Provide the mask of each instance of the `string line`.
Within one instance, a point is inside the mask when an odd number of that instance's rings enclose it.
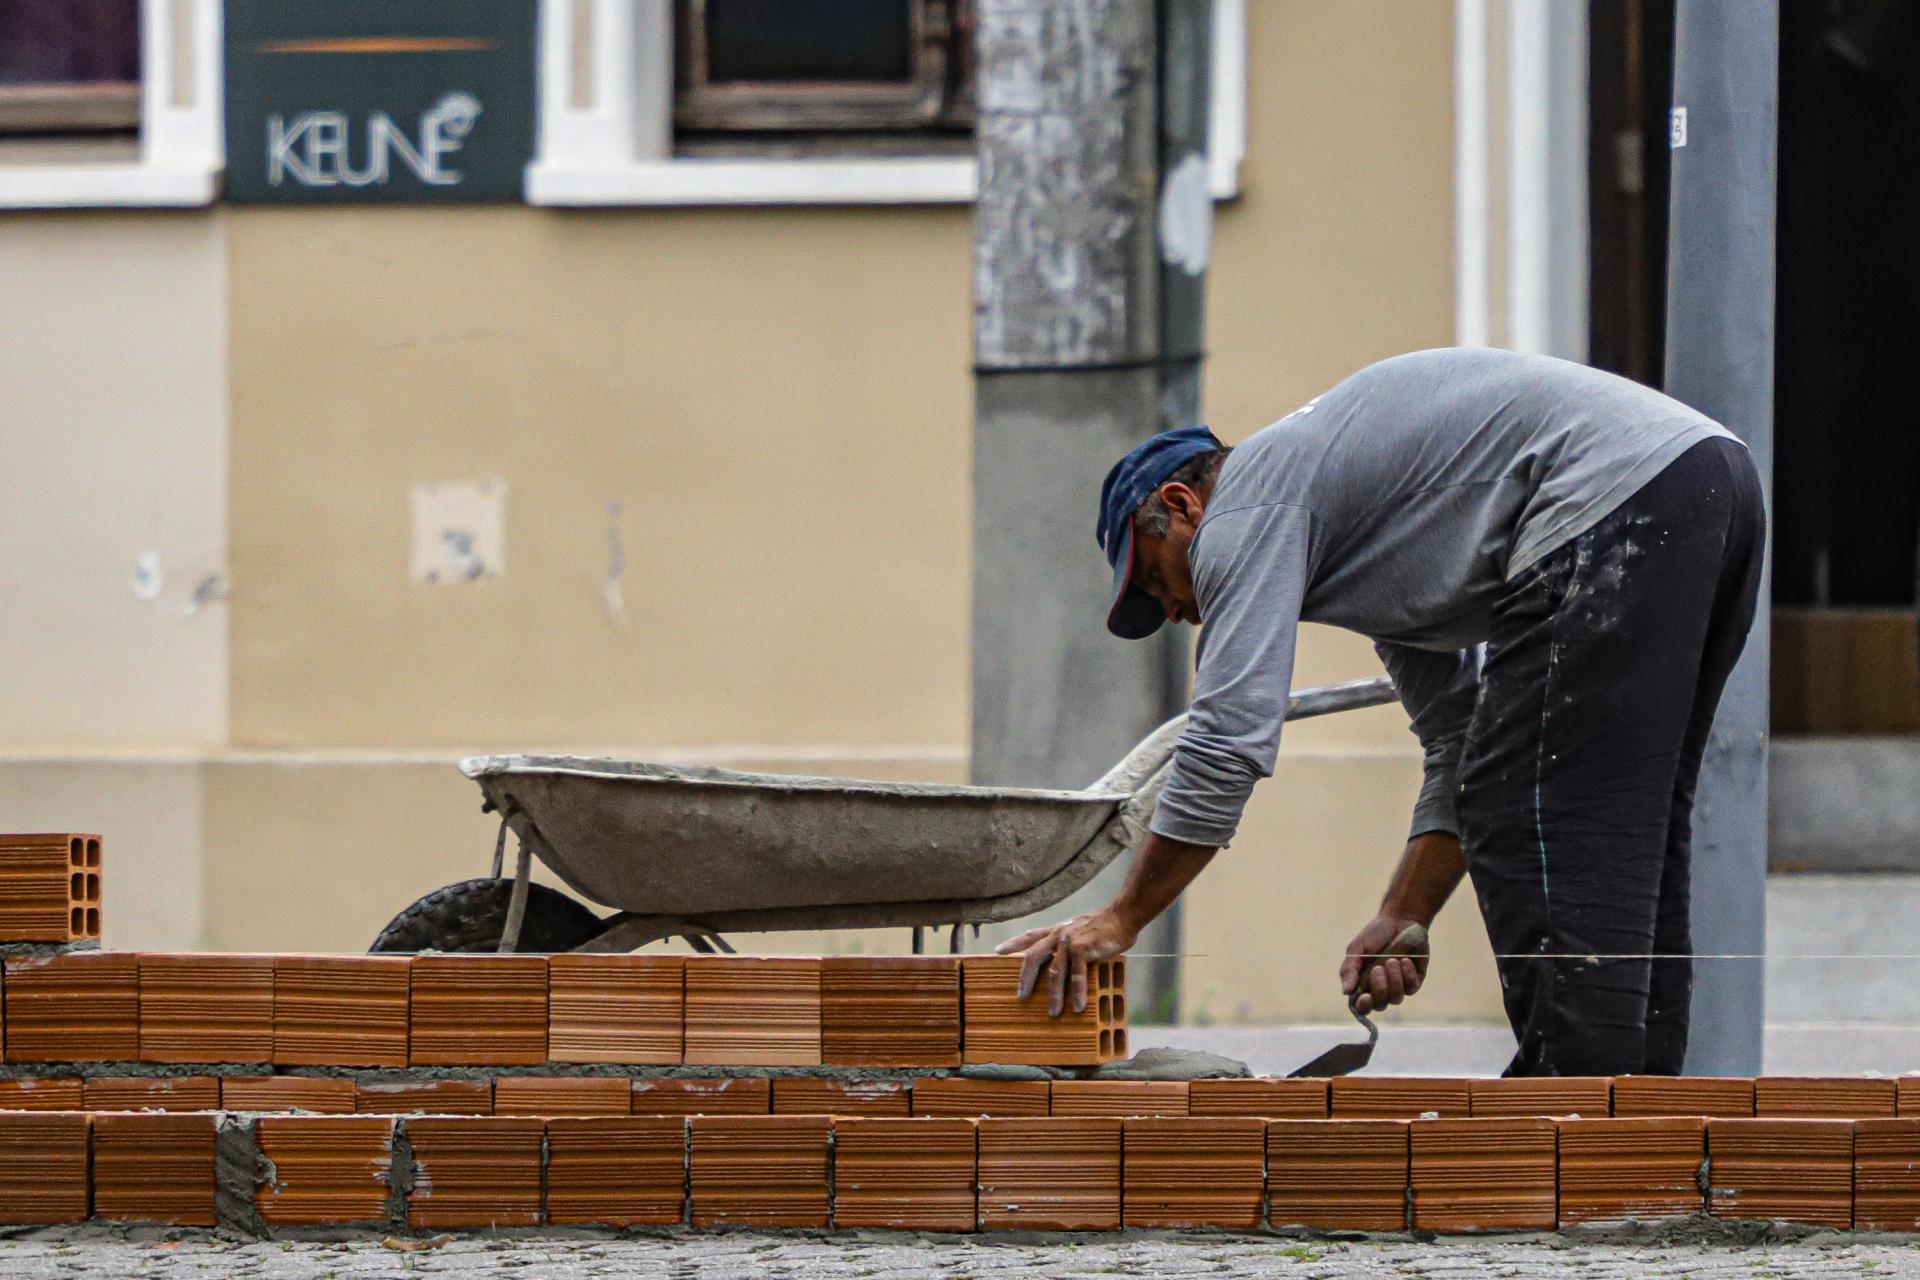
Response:
[[[1790,960],[1796,961],[1883,960],[1920,961],[1920,953],[1598,953],[1586,952],[1576,953],[1531,952],[1527,953],[1494,953],[1493,958],[1500,960],[1550,959],[1557,960]],[[1163,953],[1127,952],[1125,957],[1136,959],[1179,958],[1216,958],[1213,953]]]

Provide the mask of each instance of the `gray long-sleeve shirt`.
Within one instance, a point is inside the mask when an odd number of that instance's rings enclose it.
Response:
[[[1213,847],[1230,842],[1255,781],[1272,773],[1291,682],[1297,624],[1302,619],[1340,626],[1371,637],[1397,687],[1425,753],[1425,776],[1412,831],[1457,831],[1453,808],[1459,753],[1477,693],[1476,646],[1486,639],[1500,585],[1596,524],[1697,441],[1728,432],[1680,402],[1622,378],[1553,358],[1486,349],[1440,349],[1402,355],[1367,367],[1234,449],[1221,471],[1189,554],[1202,628],[1190,716],[1151,829],[1170,838]]]

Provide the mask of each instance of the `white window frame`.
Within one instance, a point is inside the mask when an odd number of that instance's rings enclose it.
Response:
[[[199,207],[213,202],[222,161],[222,13],[220,0],[141,0],[142,85],[138,159],[132,162],[94,165],[64,163],[0,165],[0,208],[147,207]]]
[[[674,0],[539,0],[538,88],[539,122],[536,159],[526,172],[527,203],[548,206],[645,206],[807,204],[963,204],[977,197],[977,167],[972,156],[905,158],[693,158],[672,156]],[[1212,45],[1210,184],[1216,199],[1237,196],[1247,131],[1247,0],[1215,0]]]

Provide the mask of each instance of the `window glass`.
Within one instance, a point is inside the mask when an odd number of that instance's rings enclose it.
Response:
[[[826,81],[902,81],[912,77],[913,24],[911,0],[706,0],[704,16],[709,82]]]
[[[0,0],[0,86],[14,85],[134,82],[140,80],[138,0]]]

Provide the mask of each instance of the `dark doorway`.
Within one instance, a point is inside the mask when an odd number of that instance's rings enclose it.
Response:
[[[1669,192],[1667,125],[1673,75],[1674,0],[1592,0],[1589,6],[1589,64],[1590,364],[1659,387],[1663,381]]]
[[[1920,415],[1908,382],[1920,347],[1920,7],[1907,0],[1811,0],[1782,4],[1774,556],[1776,728],[1783,732],[1876,733],[1920,731],[1920,682],[1916,682],[1914,618],[1917,543],[1920,539]]]

